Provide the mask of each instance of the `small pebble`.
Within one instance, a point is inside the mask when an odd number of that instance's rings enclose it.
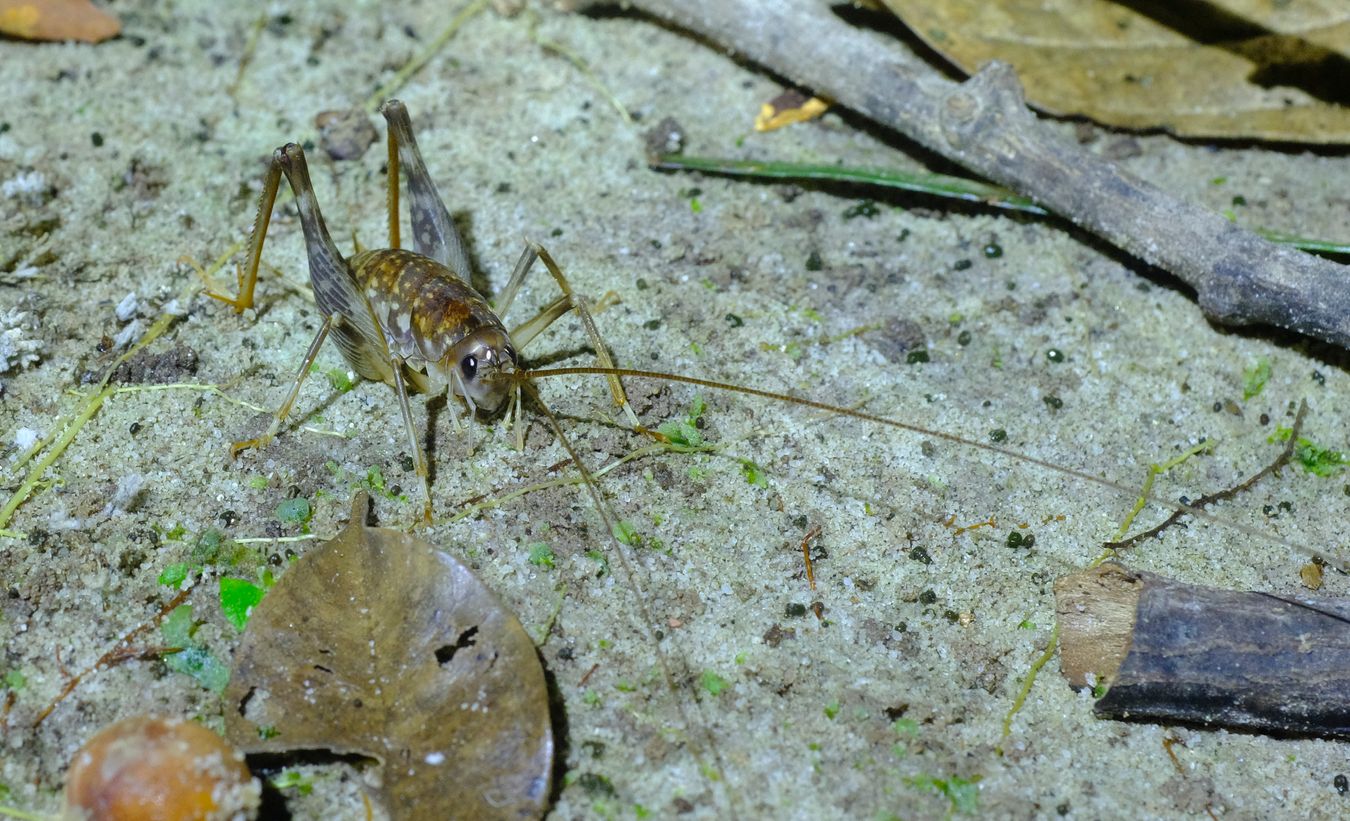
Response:
[[[116,307],[115,311],[117,319],[121,322],[127,322],[135,316],[139,307],[139,302],[137,294],[134,291],[126,295]]]

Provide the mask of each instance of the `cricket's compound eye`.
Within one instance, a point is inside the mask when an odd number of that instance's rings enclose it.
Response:
[[[478,368],[478,361],[475,355],[470,354],[463,358],[460,365],[462,373],[465,379],[471,380],[476,376]]]

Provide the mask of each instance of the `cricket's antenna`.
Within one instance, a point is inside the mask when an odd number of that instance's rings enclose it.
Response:
[[[648,598],[629,560],[625,545],[618,542],[614,524],[617,518],[613,516],[594,476],[565,434],[557,417],[543,401],[534,385],[528,379],[529,371],[516,371],[512,376],[541,409],[551,428],[579,471],[607,531],[618,546],[617,554],[629,587],[635,594],[637,608],[641,623],[639,629],[646,639],[659,646],[652,632],[652,626],[655,622],[647,603]],[[684,699],[673,699],[682,721],[688,728],[699,727],[704,737],[702,744],[694,741],[692,733],[686,738],[691,753],[702,767],[705,747],[715,760],[716,773],[724,773],[726,768],[714,740],[707,721],[692,721]],[[672,672],[665,653],[659,651],[656,655],[667,690],[672,693],[681,688]],[[678,681],[691,681],[693,677],[686,668]],[[735,797],[728,787],[728,797],[735,807]],[[714,780],[726,784],[724,776]]]
[[[1132,487],[1080,469],[1069,467],[992,444],[894,419],[818,401],[755,388],[683,375],[634,369],[593,366],[569,366],[518,372],[517,377],[522,380],[571,375],[599,375],[660,380],[749,395],[797,405],[893,428],[995,454],[1011,460],[1029,464],[1082,481],[1108,488],[1130,499],[1143,499],[1169,509],[1179,515],[1186,515],[1239,532],[1258,540],[1276,544],[1296,553],[1320,559],[1344,571],[1350,571],[1350,559],[1290,541],[1272,533],[1219,517],[1202,509],[1196,504],[1186,504],[1160,498],[1146,490]],[[1205,504],[1213,499],[1201,499]]]

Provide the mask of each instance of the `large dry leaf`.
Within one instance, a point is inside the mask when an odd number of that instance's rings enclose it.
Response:
[[[246,752],[321,750],[367,756],[383,764],[381,799],[394,818],[492,818],[540,816],[548,799],[553,749],[545,679],[534,645],[517,620],[461,563],[425,542],[398,531],[364,526],[367,499],[363,492],[354,500],[352,521],[336,538],[298,560],[255,608],[235,658],[234,674],[225,694],[227,738]]]
[[[1204,5],[1205,14],[1198,13],[1199,4],[1122,4],[1095,0],[883,0],[920,38],[969,73],[992,59],[1013,64],[1025,87],[1029,102],[1050,113],[1086,115],[1107,124],[1135,128],[1161,127],[1182,136],[1241,137],[1321,143],[1350,141],[1350,108],[1343,105],[1350,93],[1350,4],[1343,0],[1301,0],[1295,4],[1259,0],[1226,0]],[[1133,9],[1150,8],[1156,19]]]

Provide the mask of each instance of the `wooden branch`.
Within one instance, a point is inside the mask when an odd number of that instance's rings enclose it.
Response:
[[[627,0],[627,4],[734,50],[740,55],[850,108],[985,177],[1024,194],[1147,263],[1169,271],[1195,289],[1201,309],[1211,318],[1226,325],[1272,324],[1350,349],[1350,272],[1345,267],[1263,239],[1194,204],[1183,201],[1131,175],[1048,129],[1027,109],[1018,80],[1010,66],[994,61],[961,85],[942,78],[894,41],[851,27],[836,17],[822,0]]]
[[[1055,589],[1061,636],[1062,670],[1072,685],[1086,686],[1089,672],[1110,688],[1093,706],[1096,716],[1216,726],[1276,733],[1350,739],[1350,602],[1341,599],[1292,597],[1192,586],[1108,563],[1058,580]]]

